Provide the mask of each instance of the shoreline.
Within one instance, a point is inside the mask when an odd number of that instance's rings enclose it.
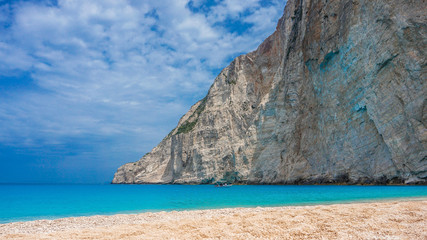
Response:
[[[333,185],[342,186],[427,186],[427,181],[419,181],[407,182],[403,181],[388,181],[384,182],[378,181],[356,181],[352,182],[324,181],[304,181],[286,182],[270,183],[248,182],[233,182],[230,184],[239,186],[252,185],[267,185],[290,186],[308,186],[312,185],[317,186],[335,186]],[[111,182],[107,184],[114,185],[215,185],[211,182],[207,183],[197,182],[128,182]]]
[[[427,197],[422,197],[369,200],[362,202],[340,203],[271,207],[247,207],[195,210],[148,212],[129,214],[101,215],[78,217],[70,217],[51,220],[40,220],[0,224],[0,239],[7,239],[110,239],[121,238],[134,239],[144,238],[153,239],[163,238],[188,239],[215,238],[237,239],[258,238],[317,238],[314,236],[330,238],[375,238],[394,237],[416,239],[427,239],[427,233],[422,231],[427,228]]]
[[[396,197],[373,199],[345,200],[344,201],[340,200],[327,202],[311,202],[313,203],[305,202],[292,204],[261,206],[246,206],[226,207],[193,209],[177,209],[167,210],[163,209],[155,210],[157,209],[143,210],[131,210],[119,212],[112,213],[98,214],[80,215],[74,216],[49,216],[27,220],[21,219],[15,221],[0,223],[0,227],[5,224],[18,223],[24,223],[38,221],[52,221],[70,218],[95,217],[111,216],[120,215],[134,215],[150,213],[156,213],[163,212],[167,213],[171,212],[194,211],[201,211],[229,209],[234,209],[239,208],[243,209],[260,208],[271,208],[294,207],[317,206],[339,205],[344,204],[369,203],[375,203],[405,201],[427,201],[427,196],[417,196],[415,197]],[[1,237],[1,231],[0,234]]]

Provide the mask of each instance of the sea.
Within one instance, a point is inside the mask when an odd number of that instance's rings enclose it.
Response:
[[[109,215],[123,213],[133,213],[184,210],[247,207],[283,206],[306,205],[327,204],[411,198],[427,198],[427,186],[346,186],[324,185],[235,185],[231,187],[215,187],[211,185],[113,185],[109,184],[99,185],[48,185],[0,184],[0,223],[69,217],[100,215]]]

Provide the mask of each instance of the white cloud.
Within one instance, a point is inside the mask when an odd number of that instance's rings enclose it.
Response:
[[[34,59],[28,55],[25,51],[17,46],[11,45],[6,43],[0,42],[0,59],[3,59],[2,61],[0,60],[0,75],[8,75],[15,70],[28,70],[34,64]]]
[[[218,5],[214,6],[211,10],[207,15],[209,22],[221,22],[226,20],[227,18],[240,20],[244,17],[243,14],[247,11],[252,12],[261,9],[261,2],[258,0],[246,0],[243,5],[241,0],[223,0]]]
[[[263,31],[264,29],[269,28],[276,25],[278,19],[270,17],[273,16],[277,16],[277,6],[273,5],[273,6],[262,8],[252,13],[248,16],[243,19],[244,22],[253,24],[254,25],[251,30],[255,32]]]

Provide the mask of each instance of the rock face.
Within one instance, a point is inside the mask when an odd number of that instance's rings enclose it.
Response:
[[[138,161],[121,166],[114,177],[113,183],[210,183],[220,180],[245,184],[338,183],[426,183],[427,179],[427,59],[427,2],[423,0],[289,0],[275,32],[262,43],[256,51],[238,57],[218,75],[205,98],[194,105],[180,120],[177,127],[152,150]]]

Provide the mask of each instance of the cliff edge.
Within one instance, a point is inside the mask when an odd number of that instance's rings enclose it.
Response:
[[[395,0],[385,1],[359,0],[289,0],[275,32],[262,43],[256,51],[238,57],[217,76],[206,97],[194,105],[180,120],[177,127],[150,152],[136,162],[123,165],[117,170],[112,183],[210,183],[220,180],[245,184],[337,183],[427,183],[427,90],[426,86],[427,14],[426,1]]]

